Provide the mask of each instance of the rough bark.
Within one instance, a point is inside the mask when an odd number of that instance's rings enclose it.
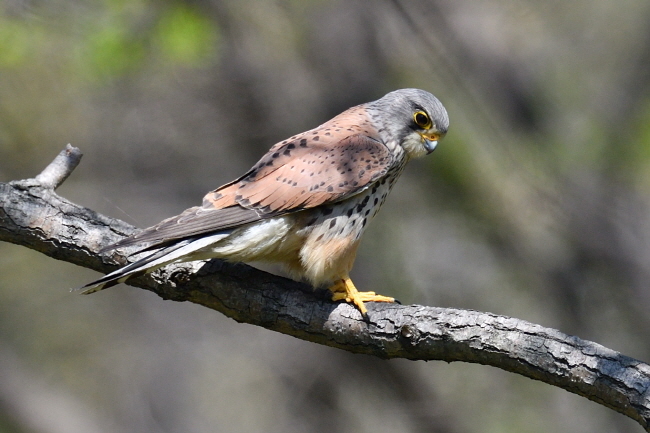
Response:
[[[326,293],[316,292],[306,285],[260,271],[243,264],[230,264],[214,260],[206,263],[200,262],[169,266],[150,275],[133,280],[130,284],[153,292],[165,299],[194,302],[220,312],[238,321],[257,325],[302,339],[356,353],[370,354],[383,358],[404,358],[415,360],[463,361],[490,365],[548,383],[585,397],[630,417],[650,432],[649,365],[594,343],[518,319],[474,311],[413,305],[369,304],[369,321],[365,322],[351,305],[330,302]],[[126,223],[71,203],[54,192],[76,166],[81,156],[80,150],[68,146],[45,171],[34,179],[0,183],[0,240],[26,246],[52,257],[102,272],[108,272],[128,262],[128,258],[114,252],[103,255],[95,253],[102,247],[134,232],[135,228]]]

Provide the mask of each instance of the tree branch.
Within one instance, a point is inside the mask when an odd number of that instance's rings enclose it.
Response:
[[[220,312],[238,321],[257,325],[305,340],[353,352],[373,355],[383,358],[404,358],[414,360],[464,361],[490,365],[548,383],[585,397],[630,417],[650,432],[650,365],[626,356],[597,344],[522,320],[475,311],[389,304],[369,304],[369,323],[364,322],[356,309],[345,303],[333,304],[324,293],[316,292],[306,285],[263,272],[243,264],[230,264],[217,260],[168,266],[152,274],[132,280],[129,284],[152,291],[165,299],[194,302]],[[99,248],[134,232],[135,228],[122,221],[110,218],[74,204],[54,193],[54,189],[62,183],[78,163],[81,155],[78,149],[68,146],[46,170],[34,179],[0,183],[0,240],[32,248],[51,257],[106,273],[128,263],[129,259],[116,252],[98,256]]]

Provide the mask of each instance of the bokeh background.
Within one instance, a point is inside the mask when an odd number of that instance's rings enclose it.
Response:
[[[475,309],[513,316],[592,340],[640,360],[650,361],[650,2],[643,0],[467,0],[266,0],[97,0],[5,0],[0,3],[0,182],[36,176],[68,142],[81,148],[86,156],[58,193],[80,204],[144,228],[199,202],[203,194],[244,172],[275,142],[319,124],[352,105],[375,99],[396,88],[417,87],[433,92],[447,106],[451,130],[434,155],[411,164],[366,235],[352,276],[361,288],[395,296],[406,303]],[[596,404],[556,388],[489,367],[464,363],[385,361],[322,347],[234,321],[197,305],[165,302],[150,293],[122,285],[86,298],[67,292],[99,275],[12,244],[0,244],[0,433],[189,432],[482,432],[640,432],[635,422]]]

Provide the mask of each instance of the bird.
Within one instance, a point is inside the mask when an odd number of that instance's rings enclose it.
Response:
[[[84,294],[94,293],[152,271],[168,264],[217,258],[235,262],[260,261],[283,264],[292,278],[309,282],[315,288],[329,288],[332,300],[352,303],[366,320],[368,312],[365,302],[395,302],[395,298],[357,290],[349,276],[361,238],[368,224],[378,212],[408,161],[430,154],[447,133],[449,122],[447,111],[435,96],[424,90],[408,88],[393,91],[377,100],[352,107],[319,126],[277,143],[249,170],[240,177],[208,193],[199,205],[101,249],[100,254],[121,248],[143,245],[134,254],[149,253],[142,258],[77,289]]]

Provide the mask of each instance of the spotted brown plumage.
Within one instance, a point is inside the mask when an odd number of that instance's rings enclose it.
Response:
[[[234,261],[269,261],[283,263],[295,277],[308,280],[315,286],[329,285],[335,299],[354,303],[365,317],[364,301],[393,302],[392,298],[376,295],[372,292],[358,292],[349,277],[360,239],[368,223],[376,214],[408,161],[432,152],[449,127],[447,114],[441,103],[431,94],[417,89],[403,89],[390,93],[378,100],[351,108],[318,127],[294,136],[275,145],[243,176],[207,194],[200,205],[107,247],[103,251],[143,244],[144,248],[136,252],[153,251],[149,255],[96,281],[82,287],[83,293],[91,293],[173,262],[221,258]]]

